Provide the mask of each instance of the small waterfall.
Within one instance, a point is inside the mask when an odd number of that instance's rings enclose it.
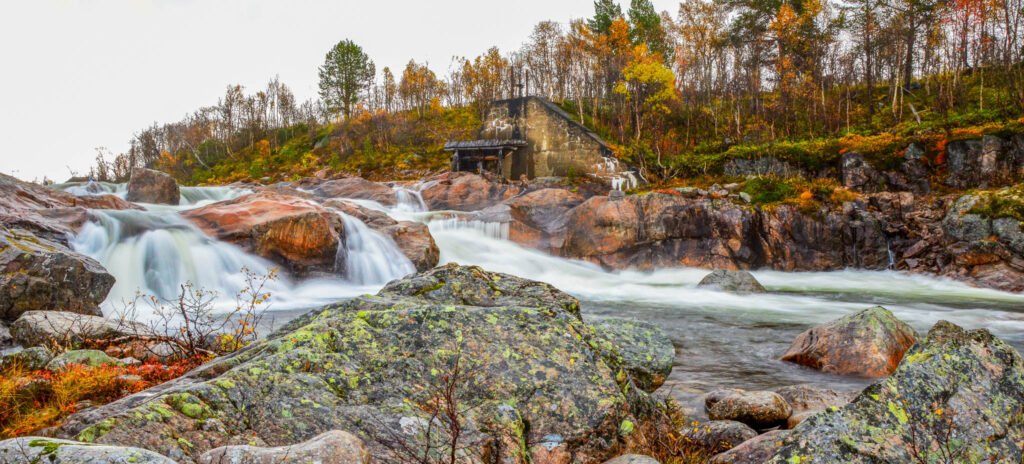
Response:
[[[620,190],[636,188],[639,183],[633,171],[623,170],[621,164],[618,159],[610,157],[605,157],[602,161],[595,166],[599,178],[608,180],[611,185],[612,190]]]
[[[230,187],[183,187],[180,187],[180,206],[197,207],[216,202],[230,200],[251,192],[245,189]]]
[[[55,184],[50,186],[51,188],[64,191],[76,196],[94,196],[110,194],[125,198],[127,191],[127,185],[122,183],[120,184],[105,182],[90,181],[83,183],[78,182],[62,184]]]
[[[415,266],[399,249],[391,238],[370,228],[360,220],[339,211],[338,214],[342,220],[345,228],[345,248],[340,247],[336,261],[336,271],[344,270],[348,281],[358,285],[380,285],[416,272]]]
[[[414,213],[429,211],[421,195],[421,189],[412,189],[399,186],[393,187],[396,197],[396,205],[394,209],[399,212]]]
[[[505,240],[509,239],[509,222],[486,221],[474,218],[469,218],[457,216],[433,219],[429,221],[428,226],[433,234],[436,231],[454,231],[471,230],[476,231],[490,238]]]

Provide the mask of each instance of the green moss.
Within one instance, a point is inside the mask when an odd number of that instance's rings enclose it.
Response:
[[[87,443],[93,443],[112,429],[116,424],[115,419],[106,419],[93,426],[87,428],[80,433],[76,438],[79,441]]]
[[[797,195],[797,190],[791,184],[784,180],[770,177],[749,179],[743,186],[743,192],[747,193],[751,198],[751,203],[756,204],[766,204],[777,203]]]
[[[1012,218],[1020,222],[1024,223],[1024,184],[1020,184],[1015,186],[995,191],[980,193],[978,201],[970,212],[974,214],[978,214],[989,219]]]

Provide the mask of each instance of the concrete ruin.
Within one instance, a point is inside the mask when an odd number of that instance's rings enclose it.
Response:
[[[480,139],[471,141],[454,141],[447,143],[444,149],[452,153],[452,171],[490,172],[510,180],[518,180],[524,176],[529,179],[540,177],[567,177],[588,175],[608,180],[615,189],[629,188],[637,184],[633,174],[617,160],[609,146],[595,133],[576,121],[558,106],[545,99],[532,96],[492,102],[479,133]]]

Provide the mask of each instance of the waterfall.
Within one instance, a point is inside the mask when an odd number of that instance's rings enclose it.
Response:
[[[429,209],[426,206],[419,189],[412,189],[404,187],[397,186],[393,187],[396,197],[396,202],[395,211],[412,213],[425,212]]]
[[[604,179],[608,180],[611,185],[612,190],[620,190],[636,188],[639,183],[633,171],[623,170],[621,164],[618,159],[606,156],[603,160],[595,165],[597,176]]]
[[[111,194],[124,198],[127,192],[127,185],[122,183],[118,184],[106,182],[89,181],[84,183],[78,182],[62,184],[54,184],[49,187],[60,191],[61,190],[76,196],[96,196],[100,195]]]
[[[216,202],[229,200],[250,193],[249,190],[231,187],[180,187],[180,206],[197,207]]]
[[[509,239],[509,222],[489,221],[473,218],[468,218],[457,216],[442,218],[436,218],[429,221],[428,226],[433,234],[436,231],[459,231],[466,230],[475,231],[489,238],[505,240]]]
[[[345,229],[344,248],[340,247],[336,261],[336,271],[344,270],[348,281],[358,285],[382,285],[390,281],[416,272],[416,268],[408,258],[404,255],[391,238],[370,228],[360,220],[339,211],[338,215],[342,219]]]

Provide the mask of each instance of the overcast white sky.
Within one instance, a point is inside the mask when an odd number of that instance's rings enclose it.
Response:
[[[410,59],[429,62],[434,71],[446,71],[453,56],[476,56],[494,44],[504,51],[520,46],[540,20],[567,21],[592,14],[592,0],[333,0],[3,0],[0,11],[0,171],[29,181],[44,176],[64,181],[70,169],[84,173],[95,157],[95,147],[106,147],[117,153],[125,150],[132,133],[152,123],[175,121],[198,107],[215,103],[227,85],[235,83],[256,89],[277,74],[303,100],[316,94],[317,69],[329,47],[345,37],[360,43],[380,68],[401,68]],[[656,8],[676,12],[678,0],[654,0]]]

